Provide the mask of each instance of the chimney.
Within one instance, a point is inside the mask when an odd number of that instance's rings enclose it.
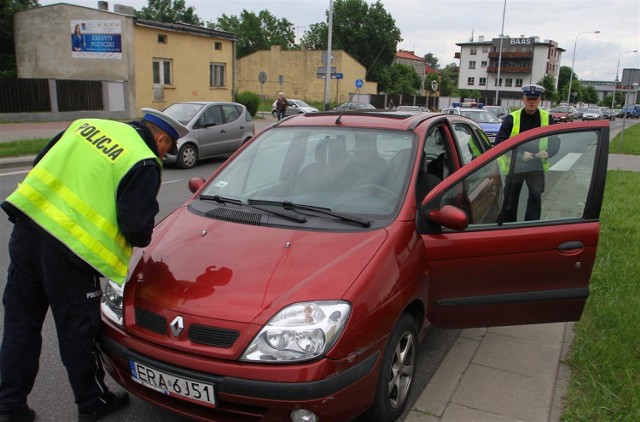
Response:
[[[119,4],[115,4],[114,7],[114,12],[126,15],[135,16],[135,10],[133,7]]]
[[[98,9],[101,10],[108,11],[108,2],[106,1],[98,1]]]

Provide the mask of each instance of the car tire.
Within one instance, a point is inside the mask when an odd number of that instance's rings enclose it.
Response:
[[[188,169],[193,168],[197,164],[198,158],[198,152],[194,145],[190,144],[185,144],[179,149],[176,162],[178,167],[184,169]]]
[[[273,110],[272,113],[271,113],[274,118],[277,118],[278,116],[278,114],[276,110]]]
[[[392,421],[400,417],[406,407],[415,376],[418,348],[417,340],[418,332],[417,323],[411,315],[404,313],[399,319],[390,336],[386,347],[378,377],[374,404],[367,412],[366,421]]]

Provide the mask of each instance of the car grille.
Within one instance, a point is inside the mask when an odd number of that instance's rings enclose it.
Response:
[[[188,337],[192,342],[207,345],[218,347],[227,348],[231,347],[239,335],[239,331],[218,328],[195,324],[192,324],[189,329],[188,333]]]
[[[189,328],[188,333],[189,340],[195,343],[217,347],[228,348],[232,346],[240,334],[238,331],[196,324],[192,324]],[[137,325],[145,329],[161,334],[167,333],[167,319],[161,315],[139,308],[135,308],[135,321]]]

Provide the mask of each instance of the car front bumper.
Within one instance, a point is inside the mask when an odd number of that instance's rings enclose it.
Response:
[[[200,371],[176,364],[194,360],[210,360],[206,357],[191,355],[187,358],[183,352],[161,349],[154,345],[145,344],[143,348],[152,347],[163,357],[159,359],[139,353],[124,344],[137,348],[145,342],[123,335],[120,331],[105,327],[107,331],[116,338],[103,334],[100,345],[105,361],[105,368],[116,381],[132,393],[154,404],[181,415],[202,421],[253,420],[288,420],[293,409],[306,409],[314,412],[322,420],[350,420],[368,408],[373,401],[381,352],[377,351],[356,363],[352,363],[347,359],[337,362],[325,358],[318,361],[295,365],[296,370],[303,378],[308,373],[309,381],[289,382],[256,380],[261,376],[250,378],[260,372],[271,373],[277,378],[277,372],[294,365],[273,364],[259,365],[241,362],[227,362],[220,365],[235,365],[234,370],[240,377],[214,374],[218,362],[211,360],[211,372]],[[216,407],[212,408],[177,397],[169,396],[141,385],[132,379],[129,360],[134,360],[150,367],[196,381],[215,385]]]

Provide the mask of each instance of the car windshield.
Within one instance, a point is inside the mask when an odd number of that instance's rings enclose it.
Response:
[[[301,100],[293,100],[291,101],[299,107],[310,107],[310,105],[305,102]]]
[[[279,128],[270,129],[252,143],[237,157],[203,190],[202,195],[210,197],[216,196],[233,199],[245,204],[263,201],[321,207],[336,213],[374,220],[390,220],[398,211],[407,188],[415,156],[416,140],[414,135],[403,131],[367,130],[339,128]]]
[[[201,110],[203,106],[202,104],[186,103],[175,103],[163,110],[163,112],[181,123],[185,125],[189,123],[197,113]]]
[[[470,118],[476,122],[481,123],[500,123],[499,119],[493,114],[485,110],[473,110],[475,111],[467,110],[461,110],[460,113],[464,116]]]

